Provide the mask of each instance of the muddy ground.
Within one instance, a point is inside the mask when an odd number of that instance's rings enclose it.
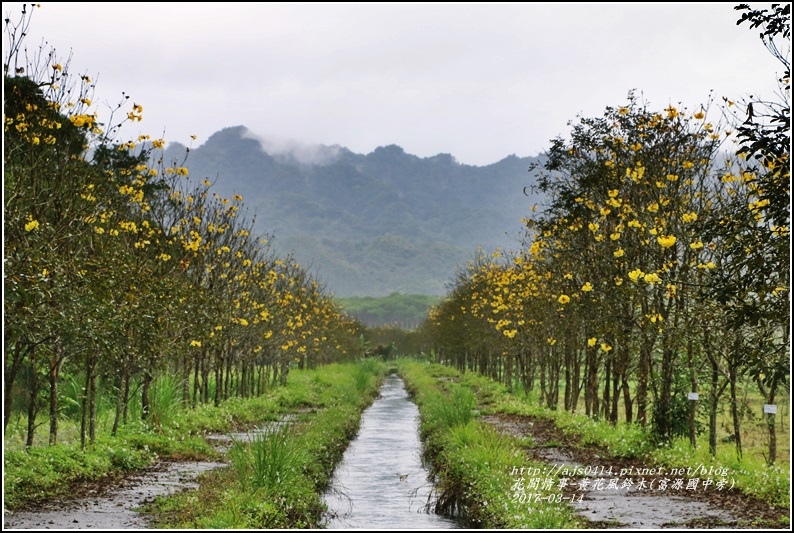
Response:
[[[203,472],[223,466],[223,463],[203,461],[199,462],[164,462],[129,477],[108,481],[78,484],[74,486],[71,497],[54,499],[22,511],[4,512],[4,529],[142,529],[149,526],[148,517],[137,510],[141,506],[154,500],[156,496],[164,495],[183,490],[197,488],[196,478]]]
[[[556,426],[552,420],[528,416],[496,414],[480,417],[482,421],[489,424],[499,431],[518,437],[530,437],[535,446],[527,449],[528,456],[571,475],[563,492],[570,499],[591,528],[615,528],[650,529],[673,528],[783,528],[781,519],[789,516],[788,510],[770,505],[763,501],[745,495],[729,485],[718,491],[714,486],[692,490],[685,489],[688,479],[684,476],[684,487],[677,489],[672,486],[675,476],[669,475],[669,468],[663,473],[650,473],[658,465],[648,465],[637,459],[611,459],[607,450],[594,446],[582,446],[576,437],[566,434]],[[660,488],[664,477],[671,482],[664,491]],[[618,478],[617,485],[609,488],[609,481]],[[647,486],[643,489],[637,489],[643,478]]]

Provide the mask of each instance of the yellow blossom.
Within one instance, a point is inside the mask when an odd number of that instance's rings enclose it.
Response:
[[[558,301],[561,304],[566,304],[570,302],[570,297],[564,294],[559,296]]]
[[[591,337],[593,338],[589,338],[587,342],[588,344],[588,346],[593,347],[595,346],[597,342],[597,338],[595,337]]]
[[[201,347],[201,341],[195,340],[191,340],[190,345],[193,347]]]
[[[601,350],[605,352],[612,350],[612,348],[609,344],[605,343],[601,343]]]
[[[629,279],[632,281],[636,282],[640,278],[644,276],[645,274],[642,270],[638,268],[628,273]]]
[[[656,239],[663,248],[668,248],[674,245],[676,241],[676,237],[672,235],[665,236],[660,236]]]
[[[668,284],[667,287],[667,295],[670,299],[671,298],[675,297],[677,288],[676,285],[672,284]]]
[[[623,249],[621,248],[619,248],[619,249],[614,252],[613,251],[613,256],[617,258],[623,257],[625,253]]]
[[[655,273],[649,273],[644,275],[644,280],[652,285],[661,281],[660,277]]]
[[[582,286],[581,290],[585,292],[589,292],[593,290],[593,288],[590,282],[588,281]]]
[[[29,218],[29,222],[26,223],[24,227],[25,231],[28,232],[33,231],[39,228],[40,224],[37,220],[30,219],[30,216]]]
[[[691,249],[696,250],[702,249],[704,246],[704,244],[700,241],[699,240],[691,243],[689,246]]]

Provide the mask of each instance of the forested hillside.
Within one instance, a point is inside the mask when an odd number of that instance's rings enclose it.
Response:
[[[314,146],[278,152],[240,125],[214,133],[204,144],[191,150],[185,164],[194,179],[209,179],[212,191],[222,196],[242,195],[251,213],[256,215],[255,229],[275,233],[274,247],[286,253],[294,252],[298,261],[311,269],[337,296],[384,296],[394,292],[443,295],[456,267],[469,261],[477,248],[515,247],[521,219],[536,199],[523,193],[535,183],[528,169],[536,159],[510,156],[489,166],[479,167],[460,164],[449,153],[421,159],[394,145],[380,147],[366,155],[356,154],[340,146]],[[186,148],[175,142],[166,153],[166,159],[182,160]]]

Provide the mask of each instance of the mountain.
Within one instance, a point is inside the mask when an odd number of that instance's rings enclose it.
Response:
[[[213,183],[210,191],[226,197],[240,193],[250,214],[255,214],[255,229],[274,237],[274,246],[281,252],[293,252],[299,263],[309,268],[336,296],[384,296],[395,292],[434,295],[444,294],[457,269],[473,258],[477,248],[517,248],[522,219],[537,200],[522,193],[536,181],[528,170],[537,158],[509,156],[494,164],[479,167],[458,163],[449,153],[423,158],[407,153],[397,145],[382,146],[367,154],[356,154],[341,146],[276,146],[256,138],[243,125],[217,131],[201,146],[191,149],[186,164],[193,179],[208,179]],[[166,160],[179,159],[186,148],[174,142],[165,154]]]

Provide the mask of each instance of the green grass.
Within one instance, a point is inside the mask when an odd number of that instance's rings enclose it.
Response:
[[[335,466],[340,461],[349,442],[357,432],[362,411],[374,400],[385,367],[379,363],[361,362],[356,364],[330,365],[315,371],[291,374],[287,389],[277,394],[279,399],[293,407],[313,406],[311,410],[302,412],[295,422],[276,426],[274,430],[259,433],[251,443],[235,442],[230,451],[231,467],[210,472],[200,477],[200,489],[158,498],[150,510],[159,528],[208,528],[285,529],[318,527],[325,507],[321,496],[327,488]]]
[[[334,415],[317,413],[316,419],[325,421],[328,427],[339,426],[341,430],[327,432],[327,439],[317,444],[307,443],[307,453],[314,453],[310,467],[313,491],[316,484],[314,478],[320,479],[332,472],[332,462],[341,456],[347,441],[355,432],[355,426],[351,420],[371,399],[383,366],[369,364],[368,371],[375,373],[370,381],[371,389],[361,392],[352,377],[357,365],[331,365],[314,370],[292,370],[287,386],[274,389],[264,396],[256,398],[230,398],[219,406],[203,405],[193,409],[181,408],[180,383],[176,380],[157,380],[152,391],[153,416],[159,423],[144,423],[137,419],[120,428],[116,437],[108,436],[113,413],[112,409],[102,410],[97,441],[84,450],[80,449],[74,423],[66,419],[62,425],[61,443],[55,446],[35,446],[27,450],[18,442],[19,432],[9,431],[6,435],[4,462],[4,504],[8,510],[18,509],[31,503],[69,494],[73,485],[79,482],[113,478],[130,471],[145,468],[160,458],[183,460],[216,459],[218,454],[203,437],[204,433],[232,431],[276,420],[290,412],[297,413],[298,417],[310,416],[314,410],[327,412],[332,405],[341,410]],[[326,435],[322,429],[313,431]]]
[[[488,399],[486,411],[520,415],[526,415],[550,419],[564,432],[577,438],[581,445],[594,445],[606,449],[610,456],[620,458],[635,458],[652,464],[674,468],[697,468],[702,465],[728,469],[736,487],[743,492],[784,508],[790,509],[790,470],[788,457],[781,457],[781,463],[773,467],[766,465],[763,453],[756,448],[749,448],[741,459],[737,458],[734,444],[719,443],[716,457],[712,458],[708,451],[708,436],[701,433],[693,450],[687,438],[677,438],[666,444],[655,444],[650,433],[637,424],[618,423],[614,426],[603,420],[596,420],[579,413],[572,413],[561,409],[553,410],[542,405],[536,395],[531,393],[510,394],[504,386],[488,378],[475,373],[466,373],[462,381],[477,391],[478,397]],[[788,452],[788,436],[783,449]],[[745,428],[753,428],[752,424],[745,424]],[[766,431],[765,426],[755,431]]]
[[[467,388],[459,385],[454,385],[448,394],[435,390],[430,391],[423,401],[425,406],[426,426],[432,431],[449,429],[469,423],[473,417],[473,411],[476,407],[476,399],[473,393]]]
[[[583,523],[567,504],[562,502],[556,479],[550,486],[531,491],[523,490],[522,477],[515,474],[522,468],[540,468],[544,466],[528,459],[522,448],[527,442],[497,432],[477,421],[472,409],[478,406],[468,381],[453,369],[400,359],[398,369],[415,397],[420,410],[420,433],[423,437],[427,459],[437,480],[438,501],[436,507],[439,512],[461,515],[469,527],[508,529],[549,529],[582,527]],[[531,494],[538,494],[542,501],[526,500]]]
[[[231,463],[238,475],[241,487],[244,491],[251,490],[276,490],[282,485],[294,484],[299,479],[306,457],[300,446],[294,444],[295,439],[290,424],[278,424],[276,427],[265,426],[255,431],[251,443],[233,439],[232,446],[228,453]]]

